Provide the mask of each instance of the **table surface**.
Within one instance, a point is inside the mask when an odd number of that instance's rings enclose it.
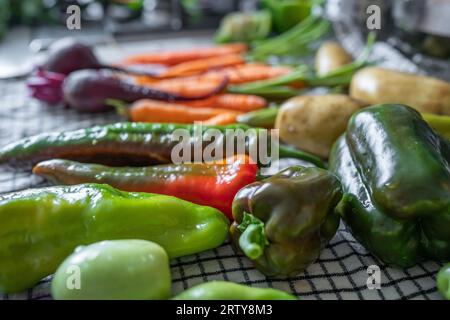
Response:
[[[251,266],[251,261],[235,250],[228,241],[220,247],[202,253],[173,260],[171,266],[174,294],[194,285],[213,280],[226,280],[253,286],[278,288],[294,294],[303,299],[440,299],[435,284],[435,275],[440,266],[433,262],[426,262],[415,267],[403,270],[388,267],[373,258],[351,235],[342,224],[338,232],[321,254],[319,259],[302,273],[294,277],[286,279],[267,278]],[[46,106],[28,97],[24,82],[20,80],[13,81],[0,81],[0,145],[41,132],[83,128],[98,124],[102,124],[120,121],[119,117],[113,113],[92,115],[82,114],[57,106]],[[180,39],[159,40],[129,44],[125,46],[115,43],[99,47],[98,52],[103,59],[112,60],[129,53],[165,48],[199,46],[209,43],[209,37],[200,36]],[[0,168],[0,193],[47,185],[45,181],[29,173],[13,172]],[[50,299],[49,286],[51,277],[47,277],[33,288],[22,293],[0,296],[3,299]],[[367,286],[368,275],[367,268],[376,264],[380,268],[381,278],[381,290],[369,290]],[[391,59],[384,62],[397,68],[404,69],[415,68],[407,61],[399,62]],[[382,45],[377,45],[374,52],[384,56],[389,49]]]

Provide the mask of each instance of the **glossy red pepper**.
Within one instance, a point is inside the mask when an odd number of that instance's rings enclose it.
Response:
[[[210,206],[218,209],[232,220],[231,207],[234,196],[243,187],[255,181],[258,168],[257,164],[251,163],[248,156],[240,155],[221,163],[196,163],[177,165],[172,164],[143,167],[111,167],[95,164],[86,164],[73,161],[59,159],[42,162],[34,167],[33,172],[38,175],[42,176],[55,183],[70,185],[93,182],[98,183],[105,183],[122,190],[127,191],[156,193],[174,196],[197,204]]]

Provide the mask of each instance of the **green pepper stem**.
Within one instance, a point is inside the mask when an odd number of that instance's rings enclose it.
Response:
[[[239,245],[244,253],[251,259],[256,259],[260,257],[263,253],[265,246],[269,245],[269,242],[265,234],[265,227],[264,222],[259,219],[251,214],[244,211],[242,222],[238,226],[238,228],[242,233],[239,239]]]
[[[261,256],[263,252],[263,248],[261,245],[259,240],[261,236],[261,226],[254,224],[250,224],[241,235],[239,239],[239,245],[242,250],[246,256],[253,260],[257,259]]]

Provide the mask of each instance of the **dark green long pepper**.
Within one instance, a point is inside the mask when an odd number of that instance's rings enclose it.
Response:
[[[147,123],[134,123],[124,122],[108,125],[100,126],[72,131],[45,133],[23,139],[0,148],[0,164],[8,164],[13,167],[31,167],[39,162],[56,158],[118,166],[126,165],[135,166],[171,163],[171,151],[179,142],[173,138],[173,132],[178,129],[189,130],[190,136],[188,143],[191,147],[192,157],[196,138],[194,134],[196,125]],[[324,163],[317,157],[306,152],[281,145],[279,145],[279,158],[298,158],[314,164],[319,167],[324,167]],[[225,149],[227,137],[225,133],[227,129],[238,129],[247,130],[251,127],[237,124],[224,126],[202,126],[203,143],[202,151],[211,143],[211,139],[207,137],[206,130],[211,129],[218,129],[221,133],[220,138]],[[245,152],[249,152],[250,143],[259,143],[258,138],[251,142],[247,138]],[[267,144],[270,148],[270,135],[267,135],[268,139]],[[255,128],[256,132],[267,129]]]

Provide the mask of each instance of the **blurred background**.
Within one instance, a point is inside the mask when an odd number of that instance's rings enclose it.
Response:
[[[175,31],[183,29],[201,29],[217,27],[221,17],[232,11],[257,9],[258,0],[227,0],[223,1],[207,0],[0,0],[0,35],[4,36],[13,26],[24,25],[33,27],[36,37],[43,36],[57,36],[65,31],[65,27],[67,15],[65,10],[72,5],[77,5],[81,8],[82,16],[82,31],[90,33],[105,32],[117,35],[129,35],[160,31]]]
[[[68,36],[82,37],[86,41],[96,45],[115,42],[140,41],[148,39],[187,38],[191,37],[194,42],[199,35],[211,36],[224,16],[234,11],[249,12],[263,8],[268,9],[272,15],[274,32],[281,32],[285,31],[306,17],[313,4],[321,3],[324,12],[324,16],[333,22],[334,35],[350,50],[363,46],[363,41],[368,31],[366,24],[368,6],[377,5],[380,9],[382,22],[378,37],[419,65],[438,76],[449,79],[450,75],[450,0],[245,0],[54,0],[0,0],[0,78],[23,73],[29,68],[26,57],[46,49],[53,40]],[[66,26],[67,7],[75,4],[81,8],[81,30],[68,30]]]

